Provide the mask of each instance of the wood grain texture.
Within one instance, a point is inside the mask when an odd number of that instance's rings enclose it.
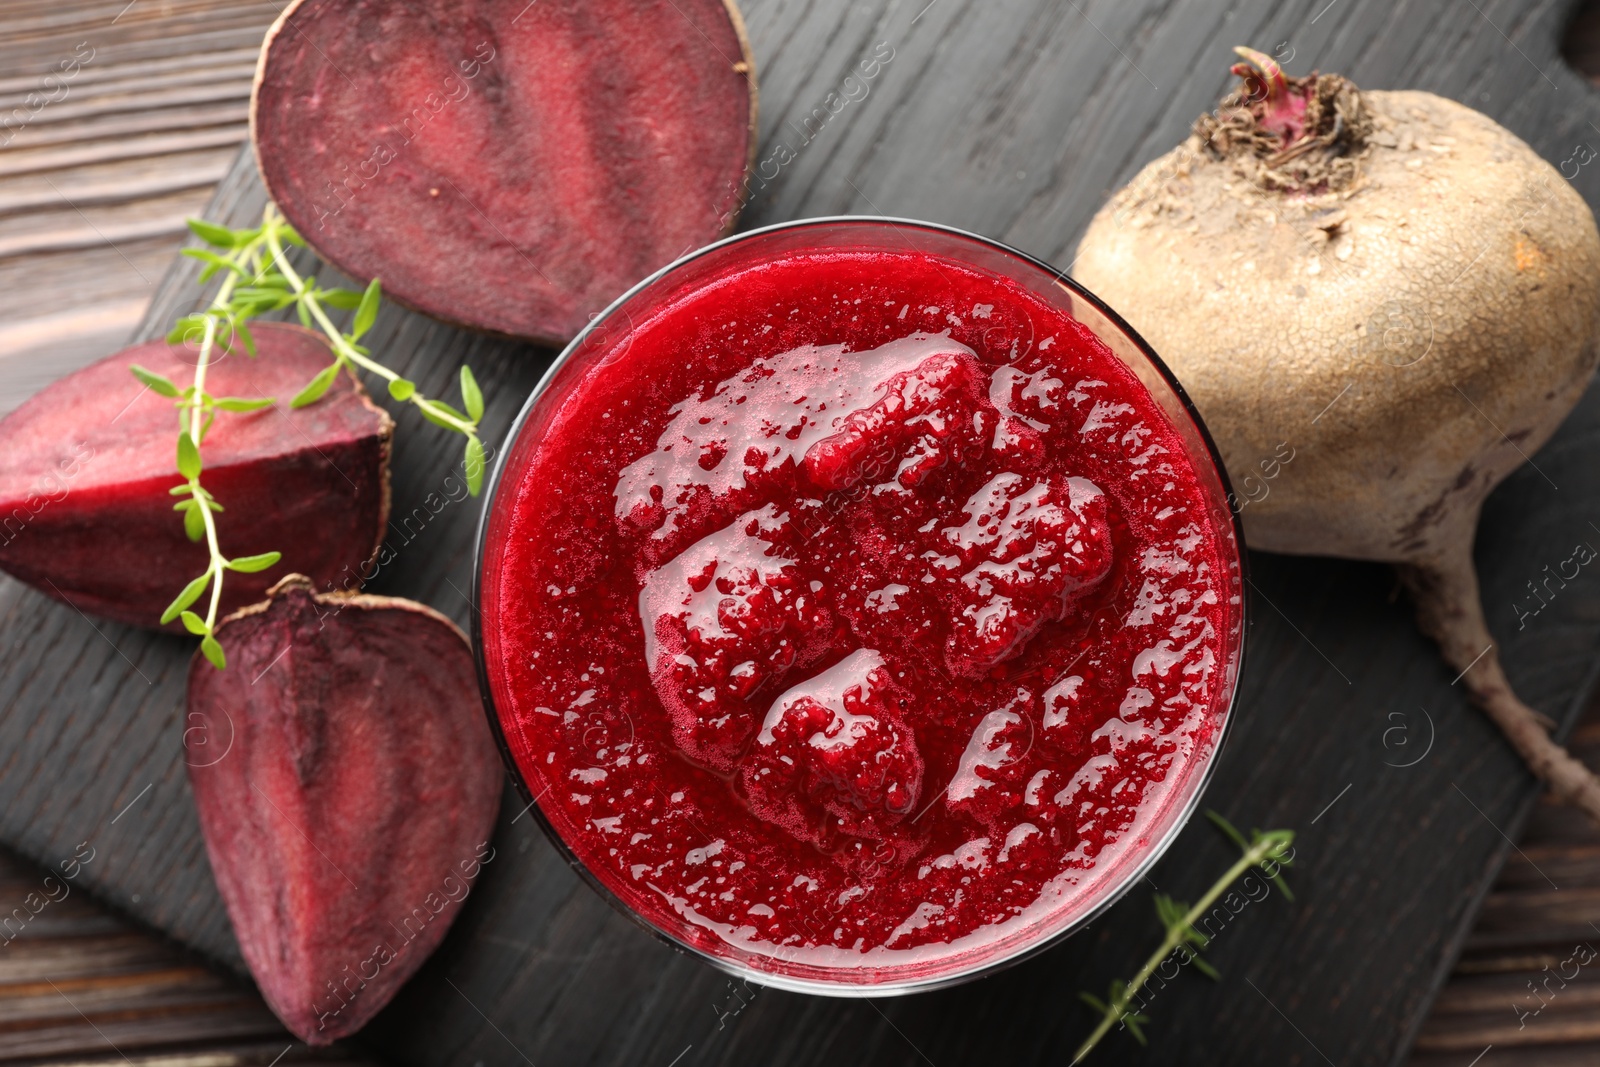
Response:
[[[1600,857],[1600,832],[1569,809],[1541,800],[1484,903],[1449,980],[1435,1002],[1415,1045],[1412,1067],[1444,1067],[1465,1062],[1492,1045],[1480,1067],[1531,1067],[1544,1064],[1591,1063],[1600,1058]],[[1595,702],[1572,736],[1571,749],[1593,767],[1600,758],[1600,702]]]
[[[745,5],[764,90],[762,161],[783,141],[798,154],[751,203],[745,226],[834,211],[918,216],[986,232],[1065,266],[1079,231],[1110,190],[1177,140],[1223,88],[1232,43],[1293,47],[1291,70],[1339,69],[1372,88],[1423,87],[1472,103],[1520,133],[1556,164],[1600,115],[1594,92],[1554,57],[1566,3],[1456,5],[1438,2],[1152,3],[938,0],[931,4],[760,1]],[[1237,724],[1207,802],[1241,823],[1300,830],[1294,906],[1275,897],[1247,908],[1221,930],[1210,957],[1225,973],[1219,984],[1185,973],[1152,1000],[1152,1049],[1142,1055],[1122,1036],[1105,1057],[1156,1063],[1391,1063],[1402,1057],[1533,799],[1533,785],[1416,633],[1390,573],[1368,565],[1255,556],[1255,614]],[[1143,886],[1091,929],[1043,956],[979,984],[901,1001],[839,1002],[743,989],[644,936],[566,871],[518,803],[507,803],[497,838],[499,852],[445,947],[368,1034],[381,1051],[404,1063],[962,1063],[1063,1061],[1089,1024],[1075,994],[1129,974],[1159,933]],[[0,838],[51,864],[88,839],[102,849],[83,880],[124,908],[227,964],[238,960],[201,848],[179,748],[186,642],[99,623],[9,583],[0,586],[0,637],[13,652],[0,669]],[[1478,547],[1486,597],[1513,681],[1531,703],[1570,722],[1590,681],[1600,630],[1600,589],[1586,573],[1520,632],[1511,605],[1542,567],[1566,559],[1600,511],[1600,476],[1591,460],[1600,437],[1600,395],[1593,391],[1559,436],[1491,500]],[[456,364],[470,361],[489,394],[488,437],[502,433],[551,354],[385,310],[372,346],[429,392],[448,393]],[[420,536],[394,535],[397,558],[372,588],[419,598],[464,621],[476,509],[464,504],[427,518]],[[411,514],[456,462],[433,430],[402,413],[395,459],[396,518]],[[1151,876],[1162,891],[1191,898],[1231,859],[1226,844],[1196,824]],[[869,91],[803,144],[802,121],[880,40],[896,53]],[[259,212],[262,196],[246,157],[221,185],[212,216],[243,224]],[[187,260],[169,272],[145,324],[151,335],[195,299]],[[1600,201],[1599,165],[1576,179],[1591,205]]]
[[[269,0],[64,1],[33,2],[0,4],[0,237],[0,414],[48,382],[116,349],[136,325],[185,234],[184,217],[200,212],[247,135],[247,104],[257,48],[278,7]]]

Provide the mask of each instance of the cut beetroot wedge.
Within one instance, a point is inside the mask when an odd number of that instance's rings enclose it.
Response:
[[[0,569],[86,613],[155,628],[165,607],[209,564],[207,545],[189,541],[169,490],[183,481],[174,466],[179,420],[173,401],[142,385],[128,369],[136,363],[185,387],[194,380],[193,351],[153,341],[125,350],[52,384],[0,422]],[[350,374],[341,374],[320,401],[295,410],[288,403],[333,357],[319,335],[297,327],[261,323],[252,328],[259,355],[225,354],[208,368],[207,392],[216,397],[276,398],[276,405],[254,412],[219,412],[204,441],[204,485],[226,509],[216,516],[221,547],[230,558],[282,551],[282,564],[263,573],[229,573],[223,590],[225,611],[260,600],[268,587],[289,569],[306,573],[322,587],[354,588],[381,539],[389,507],[390,420]]]
[[[267,601],[236,612],[218,627],[218,637],[228,650],[230,670],[215,671],[197,654],[189,674],[186,756],[210,862],[246,962],[271,1008],[307,1044],[322,1045],[355,1032],[386,1004],[442,940],[482,867],[493,860],[491,837],[504,775],[480,705],[473,658],[466,637],[438,612],[412,601],[350,593],[316,594],[307,578],[292,574],[272,590]]]
[[[276,204],[324,259],[359,279],[381,278],[385,292],[403,303],[445,321],[548,343],[565,342],[627,288],[674,259],[731,230],[755,147],[756,91],[752,56],[733,0],[468,0],[447,4],[405,0],[301,0],[288,6],[264,44],[252,102],[252,133],[260,171]]]

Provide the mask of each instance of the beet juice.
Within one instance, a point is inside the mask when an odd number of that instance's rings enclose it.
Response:
[[[766,231],[717,246],[637,291],[574,349],[531,404],[497,482],[485,535],[480,626],[487,683],[509,758],[547,825],[585,871],[634,914],[682,944],[761,979],[819,991],[879,991],[949,980],[1019,955],[1094,913],[1152,861],[1192,807],[1231,705],[1241,636],[1239,545],[1213,455],[1176,393],[1114,320],[1014,252],[935,228],[845,220]]]

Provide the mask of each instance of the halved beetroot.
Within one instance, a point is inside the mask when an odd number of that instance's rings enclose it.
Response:
[[[166,605],[209,564],[206,545],[189,541],[168,489],[183,482],[174,465],[179,419],[173,402],[140,384],[128,369],[137,363],[185,387],[193,381],[193,352],[160,341],[134,346],[51,384],[0,422],[0,569],[77,609],[135,625],[156,627]],[[289,568],[308,574],[322,587],[353,587],[382,538],[389,507],[390,420],[351,375],[343,374],[318,403],[293,411],[287,402],[333,359],[321,336],[296,326],[260,323],[251,328],[259,355],[225,354],[208,368],[207,391],[214,396],[275,397],[277,405],[252,413],[219,413],[203,444],[204,485],[226,509],[217,516],[220,543],[230,558],[280,550],[283,564],[263,574],[229,573],[224,588],[224,611],[255,602]]]
[[[473,657],[465,636],[441,614],[413,601],[346,593],[316,595],[306,577],[292,574],[271,591],[269,600],[233,614],[218,627],[218,637],[228,650],[230,669],[218,672],[196,654],[188,681],[187,760],[210,862],[246,961],[268,1003],[287,1027],[309,1044],[322,1045],[354,1032],[380,1010],[441,941],[482,866],[494,858],[490,840],[504,776],[479,700]]]
[[[385,294],[439,319],[545,342],[564,342],[628,287],[678,256],[731,229],[755,146],[755,81],[751,53],[733,0],[391,0],[301,0],[288,6],[264,43],[252,104],[252,133],[260,170],[273,200],[324,259],[361,280],[381,276]]]

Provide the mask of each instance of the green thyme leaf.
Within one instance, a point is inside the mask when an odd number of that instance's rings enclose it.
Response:
[[[226,658],[222,647],[215,637],[208,634],[201,640],[201,650],[208,661],[218,670],[226,670]]]
[[[177,449],[177,469],[184,478],[192,480],[199,477],[202,468],[200,455],[197,447],[189,432],[185,430],[179,434]]]
[[[471,422],[475,421],[466,414],[443,401],[431,400],[426,402],[431,404],[437,414],[451,417],[463,422]]]
[[[191,581],[168,607],[164,611],[160,620],[163,625],[168,624],[182,612],[196,601],[204,591],[211,576],[209,571]]]
[[[185,533],[191,542],[198,542],[205,536],[204,511],[198,506],[185,511],[184,516]]]
[[[291,400],[291,407],[297,409],[314,403],[324,395],[332,384],[339,369],[339,365],[336,361],[325,368],[298,394]]]
[[[1275,885],[1284,896],[1286,900],[1292,903],[1295,899],[1294,895],[1282,877],[1282,870],[1275,870],[1268,878]],[[1289,861],[1281,858],[1272,861],[1280,868],[1289,865]],[[1262,869],[1266,874],[1264,865]]]
[[[255,573],[269,568],[277,564],[282,559],[282,553],[275,551],[271,551],[266,553],[233,559],[228,564],[229,569],[242,573]]]
[[[472,373],[469,366],[463,364],[460,370],[460,385],[467,416],[474,423],[478,422],[482,417],[484,409],[484,400],[481,390]]]
[[[217,409],[233,412],[247,412],[259,410],[270,406],[275,402],[273,398],[250,398],[225,397],[215,400],[214,405]]]
[[[399,378],[388,382],[388,391],[393,398],[399,401],[405,401],[411,398],[417,389],[414,383],[404,378]]]
[[[475,497],[480,493],[483,481],[485,462],[483,446],[475,435],[468,438],[465,450],[465,473],[470,494]]]
[[[210,264],[210,274],[220,269],[228,269],[243,277],[247,276],[245,271],[236,263],[207,249],[187,248],[181,250],[181,254]],[[203,274],[203,278],[209,275]]]
[[[350,337],[352,341],[357,340],[369,330],[375,321],[378,310],[381,293],[380,280],[375,278],[368,286],[362,296],[354,317]]]
[[[205,321],[203,316],[186,316],[179,319],[167,336],[167,344],[180,344],[199,340],[203,334]]]
[[[458,427],[446,419],[442,414],[435,411],[434,406],[436,402],[424,399],[418,401],[418,409],[427,420],[443,428],[454,431],[459,431]]]
[[[254,317],[269,311],[278,310],[280,302],[279,296],[275,294],[267,296],[259,296],[241,297],[235,302],[236,313],[244,317]]]
[[[197,236],[207,243],[219,248],[230,249],[236,246],[235,236],[232,231],[224,227],[196,218],[189,218],[187,222],[189,229]]]
[[[205,622],[194,611],[182,610],[180,616],[182,623],[189,633],[196,635],[204,635],[210,632]]]
[[[296,300],[295,305],[297,315],[301,323],[306,329],[313,329],[313,322],[306,300]]]
[[[1207,817],[1232,840],[1242,852],[1249,850],[1249,844],[1245,839],[1242,833],[1228,820],[1218,812],[1207,809]]]
[[[328,306],[341,310],[351,310],[359,307],[362,300],[362,294],[342,288],[323,289],[319,294],[319,299]]]
[[[159,394],[171,398],[179,397],[180,393],[176,385],[169,379],[155,372],[149,370],[137,364],[132,364],[129,369],[135,377],[145,385]]]
[[[242,319],[236,321],[235,328],[239,339],[248,355],[253,358],[258,354],[254,339],[246,323]]]

